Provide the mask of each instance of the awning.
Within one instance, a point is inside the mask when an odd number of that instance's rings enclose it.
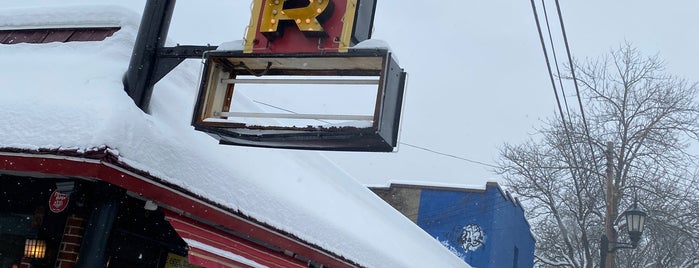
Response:
[[[252,242],[186,217],[164,209],[166,219],[180,236],[189,245],[188,256],[187,256],[189,263],[204,267],[256,267],[307,267],[306,264],[297,259],[286,255],[278,251],[255,244]]]

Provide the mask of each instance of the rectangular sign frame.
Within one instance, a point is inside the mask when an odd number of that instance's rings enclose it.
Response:
[[[388,49],[352,49],[345,53],[297,53],[293,54],[247,53],[243,51],[212,51],[205,54],[204,70],[192,120],[192,124],[196,130],[203,131],[218,139],[221,144],[276,148],[311,150],[392,152],[397,147],[404,92],[406,84],[407,75],[398,64]],[[303,78],[309,76],[349,76],[354,77],[379,76],[375,109],[370,127],[329,127],[317,126],[295,127],[275,125],[254,125],[231,122],[223,115],[228,115],[225,110],[231,106],[237,76],[244,75],[281,76]]]

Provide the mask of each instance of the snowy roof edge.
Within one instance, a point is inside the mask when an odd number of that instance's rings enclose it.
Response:
[[[408,180],[390,180],[383,184],[365,184],[366,187],[371,188],[389,188],[394,185],[407,186],[425,187],[438,188],[453,189],[462,190],[478,190],[482,191],[486,189],[488,185],[500,185],[494,181],[487,181],[482,185],[466,184],[450,183],[434,182],[430,181]]]
[[[117,5],[86,5],[61,5],[30,8],[18,8],[0,9],[0,30],[23,30],[46,29],[85,28],[116,27],[132,24],[131,22],[141,20],[132,11]],[[43,14],[41,19],[36,19],[36,14]],[[120,16],[113,16],[116,12]]]

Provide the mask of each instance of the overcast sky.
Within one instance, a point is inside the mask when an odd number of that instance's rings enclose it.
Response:
[[[518,143],[530,138],[543,119],[554,115],[556,106],[537,33],[530,1],[473,1],[467,0],[419,1],[378,0],[373,38],[385,40],[392,48],[401,65],[409,74],[399,151],[395,153],[326,153],[329,157],[361,181],[368,184],[382,184],[389,180],[411,180],[483,185],[486,180],[499,180],[489,166],[497,161],[499,147],[504,143]],[[697,63],[699,59],[699,22],[695,13],[699,8],[699,1],[672,1],[624,0],[616,1],[589,0],[585,1],[560,1],[572,53],[578,58],[597,57],[626,41],[631,42],[647,54],[659,53],[667,62],[669,72],[699,82]],[[249,20],[251,0],[178,0],[168,38],[182,44],[213,44],[242,39]],[[110,3],[124,6],[140,13],[146,1],[128,0],[65,0],[60,2],[49,0],[5,0],[5,7],[78,3]],[[553,24],[557,25],[554,1],[545,0]],[[556,41],[558,51],[564,51],[559,37]],[[541,0],[537,0],[537,8],[542,9]],[[418,149],[412,146],[422,147],[436,152]],[[477,161],[487,165],[479,164],[462,159]]]

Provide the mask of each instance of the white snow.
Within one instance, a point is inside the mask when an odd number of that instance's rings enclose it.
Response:
[[[228,51],[242,51],[244,48],[244,40],[236,40],[232,41],[224,42],[217,47],[217,50]]]
[[[118,153],[121,161],[272,226],[292,234],[309,243],[315,244],[366,267],[468,267],[438,242],[390,207],[357,181],[320,154],[269,149],[222,146],[205,134],[192,130],[190,119],[201,67],[199,62],[186,62],[157,85],[152,98],[150,115],[139,110],[123,90],[122,77],[127,68],[138,23],[136,15],[115,7],[71,7],[67,8],[9,9],[0,11],[0,25],[7,27],[38,27],[42,25],[102,25],[118,22],[122,29],[103,42],[85,42],[0,45],[0,108],[3,112],[0,122],[0,148],[41,149],[67,149],[86,150],[107,147]]]
[[[220,256],[240,263],[254,268],[267,268],[267,266],[263,265],[239,255],[230,252],[222,249],[217,248],[207,244],[205,244],[195,240],[185,238],[184,240],[188,246],[200,249]]]
[[[390,45],[386,42],[384,40],[376,39],[368,39],[359,43],[352,47],[350,48],[353,49],[382,49],[391,50]]]
[[[64,5],[58,6],[39,7],[30,9],[24,8],[7,8],[0,11],[0,30],[6,30],[11,29],[15,30],[30,29],[63,28],[109,27],[117,27],[124,24],[135,23],[138,25],[138,15],[120,6],[110,6],[106,9],[104,5]],[[120,14],[116,17],[114,14]]]
[[[388,188],[392,185],[410,185],[430,187],[438,187],[458,189],[482,190],[486,190],[486,183],[477,185],[473,184],[444,183],[431,181],[409,180],[390,180],[385,184],[366,184],[367,187],[374,188]]]

